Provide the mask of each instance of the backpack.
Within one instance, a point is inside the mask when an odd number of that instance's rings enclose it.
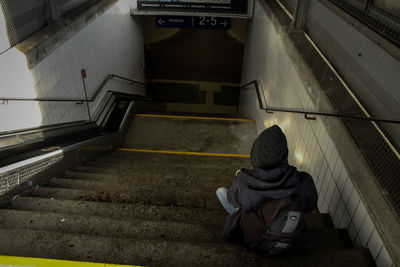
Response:
[[[276,255],[289,250],[293,247],[294,242],[297,237],[304,232],[305,226],[304,215],[298,203],[288,198],[282,198],[280,199],[274,199],[267,202],[256,211],[251,211],[242,216],[240,223],[243,235],[244,244],[252,249],[258,250],[265,252],[269,255]]]

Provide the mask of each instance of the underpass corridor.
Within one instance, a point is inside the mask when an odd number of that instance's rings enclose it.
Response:
[[[399,10],[385,0],[258,0],[206,1],[89,0],[45,1],[2,0],[0,7],[0,266],[46,267],[51,266],[92,267],[141,266],[364,266],[393,267],[400,266],[400,95]],[[317,209],[305,215],[306,229],[294,243],[294,249],[276,257],[225,239],[223,232],[228,215],[215,193],[218,187],[230,187],[239,170],[252,168],[250,156],[254,141],[260,133],[277,124],[287,137],[288,164],[311,175],[318,194]]]

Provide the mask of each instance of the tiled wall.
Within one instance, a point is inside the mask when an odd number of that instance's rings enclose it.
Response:
[[[93,96],[100,85],[109,74],[116,74],[140,81],[144,81],[143,72],[143,40],[141,27],[137,18],[133,18],[130,14],[130,0],[121,0],[82,29],[29,71],[26,66],[26,61],[20,53],[14,48],[0,56],[0,88],[1,96],[14,96],[48,98],[84,98],[84,90],[81,75],[81,69],[87,69],[87,88],[89,99]],[[88,119],[86,105],[78,105],[74,103],[53,103],[43,102],[39,104],[22,105],[16,102],[10,102],[6,105],[0,105],[1,122],[0,131],[82,120]],[[13,117],[12,109],[21,113],[21,118]],[[98,104],[100,98],[91,104],[92,113]],[[23,117],[27,118],[24,123],[15,124],[13,120],[22,121]],[[23,75],[23,84],[17,80]],[[30,119],[34,110],[36,114],[34,118]],[[39,119],[37,114],[39,110]]]
[[[319,117],[314,121],[305,119],[304,115],[276,112],[272,114],[259,110],[255,90],[248,90],[241,93],[240,111],[243,115],[256,119],[258,132],[274,124],[279,124],[287,136],[289,147],[289,161],[299,169],[310,173],[314,179],[319,195],[318,207],[321,212],[330,214],[335,227],[347,229],[350,237],[356,247],[368,247],[378,266],[392,266],[393,263],[358,192],[353,183],[348,170],[338,152],[324,122]],[[310,97],[307,88],[300,77],[297,67],[295,66],[282,42],[281,35],[265,12],[259,1],[256,1],[255,14],[253,21],[249,24],[249,33],[246,45],[242,79],[243,83],[256,79],[261,81],[269,106],[297,108],[297,109],[316,110],[314,100]]]

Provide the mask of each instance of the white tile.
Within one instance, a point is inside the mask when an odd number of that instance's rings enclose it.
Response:
[[[332,196],[330,200],[329,201],[329,212],[332,218],[334,217],[337,207],[341,199],[340,193],[336,185]]]
[[[332,158],[333,154],[333,146],[334,146],[332,141],[330,137],[329,136],[327,145],[326,147],[324,151],[325,151],[325,154],[327,161],[330,163],[328,164],[333,166],[335,162],[334,162]]]
[[[310,122],[311,127],[316,135],[316,131],[318,127],[318,123],[321,119],[317,117],[316,120],[314,120],[311,124]]]
[[[343,215],[339,224],[339,229],[343,229],[348,228],[351,221],[351,218],[346,208],[345,211]]]
[[[360,239],[362,246],[365,247],[367,246],[367,243],[371,237],[373,230],[374,232],[375,227],[369,215],[367,214],[364,220],[358,235]]]
[[[338,182],[340,174],[342,170],[342,168],[344,168],[343,162],[342,161],[339,155],[337,153],[336,161],[335,159],[335,164],[332,171],[333,172],[333,176],[336,182],[337,180]]]
[[[55,72],[53,71],[52,70],[49,74],[49,78],[48,82],[49,82],[48,86],[51,88],[54,88],[56,86],[57,82],[57,80],[55,76]]]
[[[319,180],[319,176],[321,171],[322,165],[323,160],[324,162],[324,158],[320,149],[319,145],[317,143],[315,154],[316,156],[315,161],[314,161],[316,166],[314,172],[315,170],[315,179],[318,180]]]
[[[329,205],[326,199],[326,197],[320,206],[319,210],[320,210],[321,213],[329,213]]]
[[[353,224],[354,223],[350,223],[349,227],[348,228],[348,233],[351,241],[354,243],[354,242],[357,237],[357,232]]]
[[[330,151],[328,151],[328,148],[332,148],[331,147],[332,142],[331,139],[325,129],[324,127],[323,132],[324,130],[324,136],[322,137],[324,141],[323,142],[321,145],[322,150],[324,153],[326,158],[328,158]]]
[[[324,202],[326,204],[326,208],[328,212],[329,211],[329,207],[330,201],[331,200],[335,189],[336,189],[336,185],[333,179],[331,173],[328,178],[329,178],[329,183],[325,197]]]
[[[316,172],[319,166],[320,162],[319,160],[322,160],[322,158],[319,146],[317,141],[318,140],[313,137],[313,144],[312,146],[314,147],[313,156],[313,162],[314,168],[313,168],[316,175]]]
[[[321,117],[316,117],[316,120],[314,120],[315,123],[311,125],[313,128],[316,138],[318,139],[320,131],[321,131],[324,126],[323,123],[321,119]]]
[[[383,246],[383,242],[376,229],[375,229],[372,234],[371,237],[368,242],[368,247],[371,253],[371,255],[375,260]]]
[[[362,247],[361,242],[358,236],[357,236],[353,242],[353,245],[355,249],[361,249]]]
[[[306,147],[309,152],[312,149],[311,144],[312,146],[312,141],[313,135],[311,135],[311,132],[310,127],[307,123],[306,125],[305,142]]]
[[[339,154],[335,145],[332,140],[332,150],[331,155],[332,153],[331,160],[331,161],[335,163],[336,164],[338,157],[339,159]],[[332,168],[332,172],[334,168],[334,167],[333,165]]]
[[[329,137],[325,129],[325,127],[322,127],[318,133],[318,134],[317,138],[320,144],[322,150],[325,155],[326,152],[326,148],[328,144],[329,140],[328,141]]]
[[[367,213],[364,203],[363,205],[363,201],[360,201],[357,208],[355,213],[352,219],[352,222],[357,232],[359,232],[362,224],[363,223],[365,218],[367,214]]]
[[[348,206],[347,205],[349,201],[350,197],[352,194],[354,190],[354,187],[352,183],[350,178],[348,178],[346,183],[344,187],[344,189],[342,195],[343,200],[346,206]]]
[[[325,174],[325,175],[319,185],[320,189],[319,193],[321,200],[321,204],[323,203],[325,196],[325,195],[327,191],[331,176],[329,169],[328,168]]]
[[[328,172],[328,169],[327,164],[325,160],[322,160],[321,165],[321,167],[319,173],[317,177],[317,184],[316,182],[317,191],[320,192],[321,190],[322,185],[327,172]]]
[[[316,123],[314,125],[314,129],[315,135],[318,141],[319,142],[320,142],[319,138],[319,134],[323,127],[324,127],[322,122],[321,118],[319,118],[317,117],[315,121]]]
[[[353,218],[361,200],[356,190],[353,190],[353,191],[347,204],[346,203],[346,207],[349,213],[349,215]]]
[[[343,167],[340,172],[339,177],[337,181],[337,185],[340,192],[343,192],[345,186],[347,181],[349,178],[347,172],[347,170]]]
[[[380,252],[376,260],[376,263],[377,267],[390,267],[393,265],[393,261],[388,252],[386,248],[384,247],[383,247]]]
[[[332,220],[335,228],[341,228],[340,225],[341,222],[345,212],[347,212],[345,208],[345,206],[342,200],[339,200],[337,207],[335,211],[334,216],[332,216]]]
[[[310,135],[310,141],[311,139],[310,147],[313,159],[315,160],[316,154],[315,156],[317,149],[317,141],[315,137],[313,132],[311,132]]]

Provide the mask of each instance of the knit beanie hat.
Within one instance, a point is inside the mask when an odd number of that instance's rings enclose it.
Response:
[[[251,162],[253,167],[257,168],[266,169],[270,169],[278,166],[287,161],[288,154],[288,150],[286,136],[278,125],[273,125],[262,132],[256,139],[252,147],[251,154]]]

